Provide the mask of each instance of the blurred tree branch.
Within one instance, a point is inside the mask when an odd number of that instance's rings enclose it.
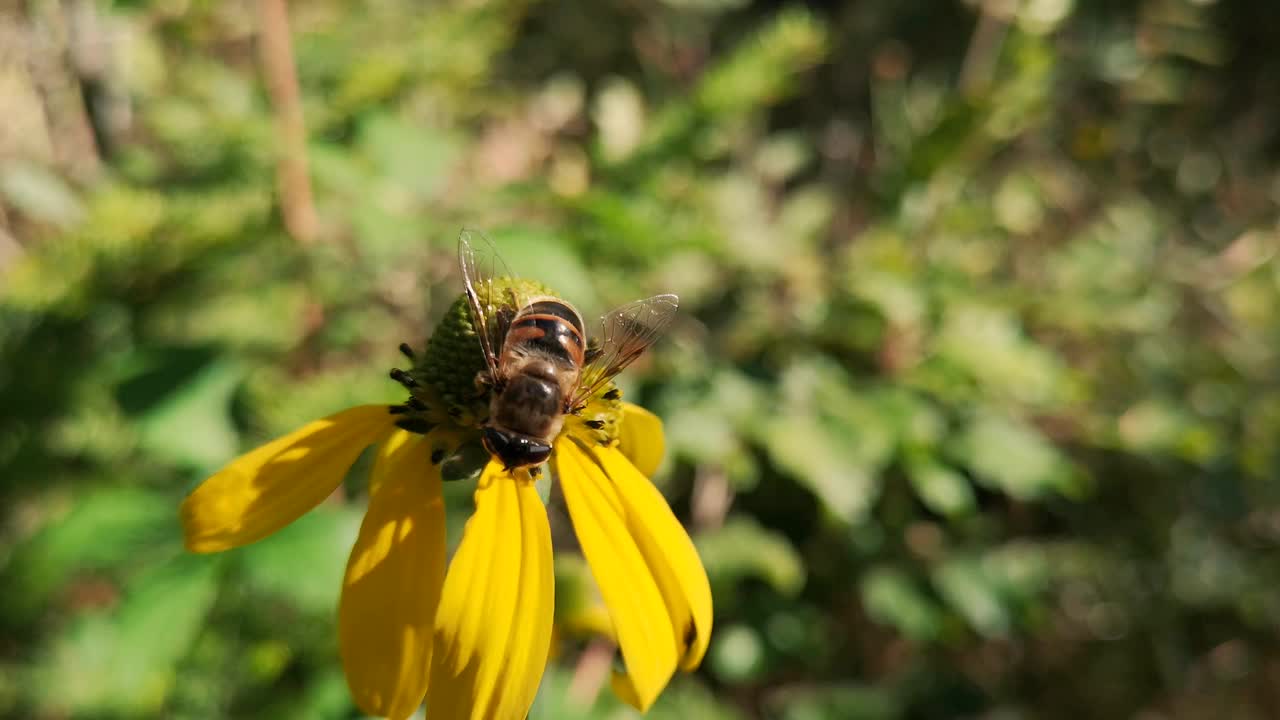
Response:
[[[260,5],[261,31],[260,54],[263,71],[274,111],[278,137],[281,144],[278,157],[277,176],[285,225],[291,235],[303,245],[311,243],[319,227],[308,174],[306,151],[306,134],[285,0],[261,0]]]
[[[614,643],[606,639],[596,639],[589,644],[580,657],[573,673],[568,690],[568,697],[573,704],[581,708],[590,708],[594,706],[600,693],[609,679],[617,649]]]
[[[78,80],[69,60],[69,24],[64,9],[58,5],[40,4],[29,11],[17,4],[0,7],[0,104],[5,110],[5,127],[0,129],[0,154],[55,164],[73,178],[86,182],[95,175],[99,167],[98,150],[85,108]]]
[[[997,66],[997,61],[1007,33],[1010,16],[1017,8],[1002,0],[990,0],[979,5],[978,20],[962,63],[960,74],[960,87],[965,96],[971,98],[979,96],[988,89]]]

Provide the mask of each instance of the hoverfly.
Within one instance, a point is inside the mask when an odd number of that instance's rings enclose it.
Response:
[[[459,258],[473,327],[479,339],[486,366],[475,379],[478,387],[491,391],[489,415],[483,424],[482,442],[488,453],[502,461],[507,470],[539,465],[547,460],[568,414],[578,414],[595,395],[660,337],[679,308],[675,294],[662,294],[620,306],[602,317],[598,342],[589,344],[582,316],[574,306],[561,299],[545,295],[522,297],[508,287],[499,288],[494,281],[502,277],[514,279],[489,242],[465,230],[459,240]]]

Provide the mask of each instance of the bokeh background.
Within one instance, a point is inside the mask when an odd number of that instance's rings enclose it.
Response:
[[[1280,713],[1280,260],[1280,4],[1259,0],[917,0],[797,3],[766,0],[305,2],[187,0],[30,0],[0,5],[0,716],[16,718],[352,718],[332,625],[341,572],[364,506],[364,463],[339,495],[275,538],[213,558],[184,555],[175,510],[186,491],[241,450],[347,405],[401,398],[387,374],[402,340],[419,346],[460,287],[454,248],[460,227],[483,228],[519,274],[549,283],[592,315],[639,296],[672,290],[684,299],[678,324],[622,381],[628,395],[666,418],[670,453],[656,480],[694,535],[715,587],[717,632],[701,671],[675,680],[650,716],[657,719],[1268,718]],[[559,643],[532,718],[633,718],[599,683],[611,652],[590,631],[599,616],[581,561],[566,553],[559,563]],[[450,535],[460,533],[470,488],[450,486]]]

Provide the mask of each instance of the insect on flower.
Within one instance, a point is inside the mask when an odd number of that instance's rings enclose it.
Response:
[[[409,717],[425,699],[431,720],[462,718],[524,719],[534,699],[550,650],[554,589],[550,526],[534,481],[547,461],[559,483],[579,544],[600,590],[625,670],[613,674],[614,692],[640,710],[649,708],[677,668],[690,672],[700,664],[710,639],[712,606],[708,578],[689,537],[649,479],[664,450],[661,421],[644,409],[624,402],[611,379],[658,339],[676,312],[676,296],[660,295],[621,307],[605,316],[597,339],[591,338],[578,310],[543,285],[513,277],[486,240],[465,232],[458,245],[465,290],[442,319],[421,354],[402,344],[414,367],[390,373],[410,394],[403,404],[358,406],[324,418],[247,453],[201,483],[182,504],[185,545],[195,553],[225,550],[260,540],[291,522],[335,491],[364,447],[377,444],[365,517],[348,562],[337,614],[343,668],[356,704],[368,714],[396,718]],[[476,474],[475,508],[451,561],[447,559],[442,481]]]
[[[466,235],[460,241],[460,256],[473,327],[477,330],[487,368],[477,375],[477,385],[492,388],[489,416],[483,430],[484,447],[509,469],[543,464],[551,454],[552,443],[562,430],[566,414],[577,414],[587,407],[589,400],[660,337],[677,310],[679,298],[669,293],[621,306],[604,317],[602,343],[588,352],[583,319],[570,303],[547,294],[524,297],[510,284],[503,287],[493,281],[493,267],[502,263],[490,246],[486,247],[488,262],[478,260],[476,247]]]

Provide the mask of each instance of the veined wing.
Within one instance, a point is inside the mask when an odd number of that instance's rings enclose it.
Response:
[[[678,297],[673,294],[663,294],[623,305],[602,317],[601,340],[599,348],[589,359],[581,374],[570,408],[576,410],[585,405],[591,397],[660,338],[673,319],[678,308]]]
[[[458,254],[473,326],[479,339],[490,375],[495,381],[499,380],[499,357],[508,328],[517,309],[517,300],[512,292],[505,292],[494,282],[499,278],[516,279],[490,241],[477,231],[465,229],[459,235]]]

